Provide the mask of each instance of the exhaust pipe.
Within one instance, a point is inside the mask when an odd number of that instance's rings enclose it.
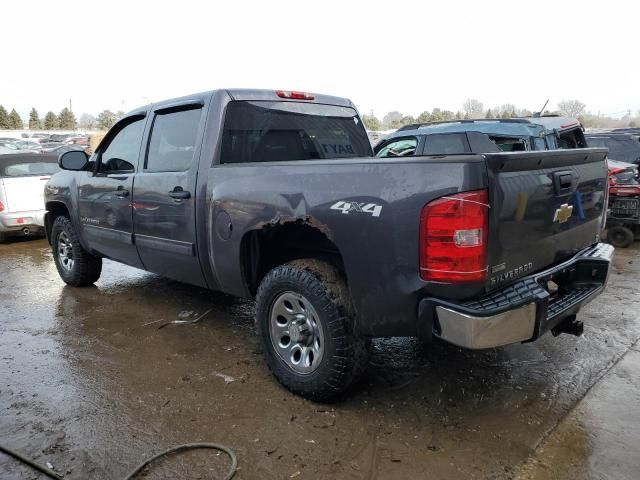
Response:
[[[22,233],[26,236],[28,236],[31,232],[29,228],[27,227],[25,227],[22,231]]]
[[[552,333],[555,337],[561,334],[561,333],[565,333],[577,336],[581,336],[584,331],[584,322],[576,320],[576,316],[573,315],[568,317],[562,322],[552,329]]]

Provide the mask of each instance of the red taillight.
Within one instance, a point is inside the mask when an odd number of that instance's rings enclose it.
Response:
[[[486,280],[487,266],[486,256],[488,225],[488,190],[479,190],[451,195],[437,199],[427,204],[422,210],[420,226],[420,275],[423,280],[449,282],[474,282]]]
[[[310,94],[304,92],[296,91],[289,91],[277,90],[276,93],[280,98],[294,99],[303,100],[314,100],[314,96]]]
[[[2,212],[6,209],[5,208],[4,204],[0,201],[0,212]]]

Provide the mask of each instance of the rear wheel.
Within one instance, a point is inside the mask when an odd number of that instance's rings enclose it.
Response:
[[[1,232],[0,233],[0,243],[5,243],[7,240],[7,235],[5,233]]]
[[[78,287],[87,286],[92,284],[99,279],[102,267],[102,259],[87,252],[81,245],[71,221],[66,216],[60,216],[55,219],[52,228],[51,235],[54,260],[59,274],[63,281],[70,285]]]
[[[256,324],[266,363],[276,378],[291,391],[309,399],[322,401],[338,395],[349,387],[363,373],[367,363],[367,352],[365,340],[353,334],[353,320],[350,314],[348,290],[346,284],[337,270],[324,262],[309,259],[295,261],[275,268],[268,273],[260,284],[256,302]]]
[[[607,239],[610,244],[617,248],[626,248],[632,245],[634,238],[634,234],[632,230],[624,226],[620,225],[616,225],[609,228],[607,234]]]

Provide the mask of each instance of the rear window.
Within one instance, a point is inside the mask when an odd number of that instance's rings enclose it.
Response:
[[[222,145],[221,163],[267,162],[362,157],[372,156],[371,147],[365,130],[354,108],[297,102],[249,101],[232,101],[227,108]]]
[[[44,161],[26,162],[15,161],[11,162],[0,162],[0,177],[19,177],[48,175],[52,175],[60,171],[59,167],[57,163]]]
[[[612,137],[598,136],[596,137],[587,137],[587,142],[590,147],[605,147],[609,149],[608,157],[611,159],[632,163],[636,163],[640,162],[640,143],[630,138],[619,139]]]

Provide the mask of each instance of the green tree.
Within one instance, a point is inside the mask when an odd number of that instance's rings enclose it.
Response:
[[[362,117],[362,120],[367,130],[373,131],[377,131],[381,130],[381,123],[379,119],[375,116],[372,110],[369,115],[364,114]]]
[[[408,115],[407,116],[403,116],[400,121],[400,126],[408,125],[417,123],[415,117]]]
[[[29,115],[29,129],[31,130],[35,130],[42,129],[42,123],[39,117],[39,115],[36,109],[32,108]]]
[[[45,115],[44,122],[44,129],[49,130],[57,129],[59,124],[58,119],[58,118],[55,113],[54,113],[50,111]]]
[[[464,116],[462,112],[461,111],[457,111],[455,115],[455,119],[458,120],[460,120],[464,118]]]
[[[116,120],[116,115],[112,111],[108,110],[104,110],[103,112],[99,113],[96,119],[96,125],[99,129],[103,130],[107,130],[111,128],[115,124]]]
[[[504,110],[501,115],[501,118],[510,118],[511,116],[510,112],[506,110]]]
[[[58,117],[59,127],[61,129],[73,130],[77,128],[77,121],[75,116],[72,111],[65,107],[61,111]]]
[[[10,126],[9,128],[18,130],[19,129],[23,129],[24,125],[22,119],[15,109],[14,107],[9,115],[9,120]]]
[[[485,116],[485,118],[490,119],[496,118],[495,117],[495,116],[490,108],[486,111]]]
[[[416,118],[417,122],[423,124],[428,123],[432,121],[431,113],[428,111],[424,111]]]
[[[9,129],[10,125],[9,116],[4,106],[0,105],[0,129]]]
[[[441,115],[444,121],[447,121],[454,120],[456,115],[454,112],[447,110],[443,110],[441,113]]]
[[[431,119],[432,122],[436,122],[443,121],[444,119],[441,111],[440,108],[433,108],[431,114]]]

